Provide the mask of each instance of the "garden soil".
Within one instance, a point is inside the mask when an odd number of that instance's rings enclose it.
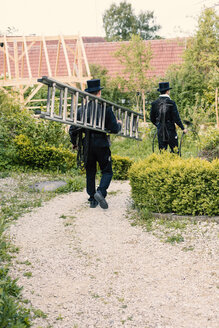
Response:
[[[189,226],[184,243],[167,243],[159,237],[159,229],[148,231],[142,226],[134,225],[130,217],[131,203],[129,182],[112,182],[107,199],[109,207],[106,211],[99,207],[92,209],[88,206],[86,191],[59,196],[20,218],[10,227],[10,235],[19,252],[16,256],[12,275],[19,278],[18,284],[23,286],[23,297],[28,299],[38,315],[32,327],[55,328],[117,328],[122,327],[153,328],[219,328],[219,317],[218,244],[218,225],[213,222],[200,222]]]

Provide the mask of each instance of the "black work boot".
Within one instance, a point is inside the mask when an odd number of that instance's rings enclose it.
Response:
[[[99,204],[101,208],[106,209],[108,208],[108,204],[105,199],[101,192],[102,191],[97,191],[94,196],[95,199]]]
[[[98,202],[94,199],[92,200],[90,200],[90,208],[96,208],[98,204]]]

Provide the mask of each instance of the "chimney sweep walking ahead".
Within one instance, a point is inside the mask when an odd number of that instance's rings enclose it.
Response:
[[[170,91],[169,82],[160,82],[158,90],[160,94],[159,98],[153,102],[152,102],[151,106],[150,119],[153,124],[157,127],[157,131],[159,148],[160,150],[164,149],[166,150],[169,144],[172,153],[174,152],[174,148],[178,148],[178,138],[175,125],[176,123],[183,131],[183,133],[187,133],[187,130],[185,129],[180,117],[176,104],[173,100],[171,100],[169,95]]]

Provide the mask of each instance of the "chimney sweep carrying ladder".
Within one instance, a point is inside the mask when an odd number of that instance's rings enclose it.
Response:
[[[40,82],[48,86],[47,101],[47,111],[41,113],[40,117],[46,119],[67,124],[102,132],[111,133],[105,129],[105,118],[107,107],[110,105],[117,119],[122,121],[122,130],[116,135],[141,140],[139,136],[140,132],[138,131],[139,119],[143,119],[143,115],[126,108],[118,105],[68,85],[48,77],[44,76],[37,81]],[[87,107],[90,102],[92,103],[91,117],[89,122],[87,116]],[[77,111],[80,106],[82,109],[83,115],[80,121],[77,116]],[[101,111],[97,110],[98,106],[101,106]],[[55,101],[59,98],[58,102]]]

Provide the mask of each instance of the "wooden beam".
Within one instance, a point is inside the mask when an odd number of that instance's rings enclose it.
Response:
[[[7,64],[8,72],[9,79],[11,79],[11,71],[10,66],[9,55],[7,41],[5,34],[4,36],[4,44],[6,55]]]
[[[39,59],[38,72],[38,76],[42,75],[41,74],[42,62],[42,56],[43,44],[41,40],[40,45],[40,50]]]
[[[23,79],[24,71],[24,57],[22,56],[21,59],[21,74],[20,74]],[[24,45],[22,41],[22,54],[24,53]]]
[[[28,69],[29,78],[31,79],[32,77],[31,69],[30,64],[28,52],[26,41],[25,37],[23,35],[23,41],[24,47],[26,58]]]
[[[4,42],[4,48],[0,47],[0,51],[3,52],[3,68],[4,78],[0,82],[0,88],[6,90],[3,88],[9,86],[16,89],[20,88],[20,95],[22,96],[30,86],[35,85],[35,88],[32,94],[26,99],[25,103],[30,102],[32,98],[40,88],[37,80],[44,75],[51,76],[55,74],[56,79],[63,83],[67,83],[74,86],[78,83],[83,87],[90,76],[89,66],[86,58],[86,54],[83,45],[83,40],[78,36],[23,36],[19,37],[15,36],[0,36],[0,42]],[[52,68],[49,56],[50,46],[46,41],[52,41],[52,47],[54,47],[54,41],[56,41],[55,46],[57,48],[56,55],[55,72],[52,72],[51,68]],[[32,62],[30,56],[30,50],[36,42],[37,43],[34,50],[39,58],[39,64],[37,68],[38,72],[33,71],[31,66]],[[60,74],[59,66],[61,62],[61,47],[62,45],[66,65],[67,67],[67,76]],[[45,69],[42,73],[43,51],[45,55],[47,72]],[[28,73],[27,77],[23,77],[26,71],[26,65],[25,61],[26,59]],[[70,55],[73,56],[73,71],[72,69],[70,59]],[[84,77],[83,75],[83,65],[85,62],[86,72]],[[13,61],[15,66],[11,66]]]
[[[48,74],[51,78],[52,74],[50,64],[47,50],[46,41],[44,36],[42,36],[43,46],[46,59],[46,61],[48,72]]]
[[[66,48],[64,39],[62,35],[60,36],[63,48],[65,59],[67,67],[68,75],[71,76],[71,71],[70,67],[69,60]]]
[[[4,50],[4,80],[6,80],[6,53]]]
[[[25,101],[24,103],[25,105],[30,102],[30,101],[34,96],[41,88],[43,85],[41,84],[39,84],[35,89],[29,96]]]
[[[85,50],[82,38],[79,36],[80,45],[82,50],[83,57],[86,69],[86,72],[89,77],[91,75],[90,70],[87,59]]]
[[[32,86],[30,85],[39,84],[37,81],[38,77],[36,78],[31,78],[33,79],[26,78],[22,78],[18,80],[14,79],[8,80],[10,79],[4,80],[0,80],[0,86],[5,86],[3,87],[10,86],[17,86],[22,84]],[[87,77],[82,77],[82,78],[70,76],[56,76],[57,80],[68,83],[86,83],[87,79]]]
[[[57,76],[58,66],[59,62],[60,50],[60,39],[59,37],[57,48],[56,60],[55,71],[55,76]]]
[[[18,42],[23,42],[23,37],[21,36],[9,36],[8,38],[7,36],[8,42],[8,43],[12,42],[12,43],[16,40]],[[31,41],[35,42],[40,41],[42,40],[42,36],[26,36],[26,38],[27,42],[31,42]],[[78,35],[63,35],[64,39],[69,40],[76,40],[78,39]],[[54,41],[58,39],[59,39],[59,35],[55,36],[44,36],[44,39],[47,41],[52,40],[50,41]],[[4,37],[0,37],[0,42],[4,42]]]
[[[24,57],[25,53],[25,51],[23,49],[23,41],[22,43],[22,53],[19,57],[19,61],[20,60]],[[27,51],[29,51],[31,47],[36,43],[34,42],[31,43],[31,44],[27,46]]]

